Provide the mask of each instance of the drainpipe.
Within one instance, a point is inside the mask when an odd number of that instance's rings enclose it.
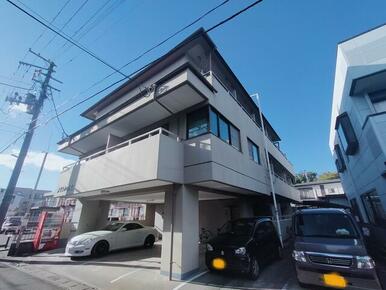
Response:
[[[278,232],[281,245],[283,248],[283,240],[282,235],[281,226],[279,218],[279,213],[277,205],[275,189],[274,186],[270,160],[269,155],[267,148],[266,139],[265,129],[262,112],[259,95],[258,93],[251,95],[251,97],[256,97],[259,111],[260,119],[263,135],[263,142],[266,160],[267,160],[268,171],[269,171],[270,182],[272,194],[273,204],[274,202],[275,215],[277,222]]]
[[[172,188],[172,193],[171,216],[171,221],[170,230],[171,234],[170,243],[170,257],[169,276],[169,281],[172,281],[173,260],[173,252],[174,234],[174,213],[175,195],[175,186],[173,183]]]

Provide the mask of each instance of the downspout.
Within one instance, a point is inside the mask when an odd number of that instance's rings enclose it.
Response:
[[[172,281],[173,260],[173,253],[174,235],[174,213],[175,195],[175,186],[173,183],[172,188],[172,193],[171,216],[171,225],[170,230],[171,234],[170,243],[170,257],[169,276],[169,281]]]

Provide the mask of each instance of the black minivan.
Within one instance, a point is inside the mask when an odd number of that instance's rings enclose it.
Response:
[[[207,243],[206,254],[206,264],[209,270],[233,271],[247,274],[249,278],[255,280],[259,275],[261,266],[274,259],[281,257],[282,249],[280,241],[274,225],[269,218],[257,218],[244,218],[233,220],[228,222],[219,229],[218,235]]]
[[[375,269],[375,264],[372,258],[368,255],[361,230],[350,213],[343,209],[331,208],[318,208],[313,209],[303,209],[296,212],[293,218],[293,229],[295,234],[293,256],[296,269],[297,278],[301,286],[314,285],[345,289],[382,289],[379,282]]]

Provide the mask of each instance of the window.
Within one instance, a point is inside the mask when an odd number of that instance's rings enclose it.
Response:
[[[346,167],[341,150],[339,145],[337,143],[334,148],[335,154],[336,154],[336,158],[335,162],[336,166],[338,172],[344,172],[346,169]]]
[[[343,113],[337,117],[336,125],[335,129],[337,130],[339,139],[342,146],[342,148],[347,155],[352,155],[356,153],[358,146],[358,142],[353,128],[351,122],[347,113]]]
[[[369,219],[369,222],[376,225],[381,225],[386,226],[386,214],[384,208],[382,204],[379,196],[375,190],[374,190],[361,196],[367,214]]]
[[[376,112],[382,112],[386,111],[386,90],[382,90],[380,91],[379,91],[371,93],[368,94],[371,102],[372,102],[373,105]]]
[[[228,123],[223,117],[219,116],[219,138],[228,143],[230,143],[229,130],[229,125]]]
[[[332,193],[336,193],[335,188],[330,188],[329,187],[328,192],[332,194]]]
[[[237,150],[241,151],[240,132],[238,128],[233,125],[224,117],[214,109],[211,106],[209,112],[210,128],[210,132],[229,144],[230,144]]]
[[[210,110],[210,114],[209,112],[210,120],[210,130],[214,135],[218,136],[218,115],[211,107]]]
[[[295,220],[295,233],[297,236],[308,237],[315,237],[338,238],[348,238],[350,239],[357,238],[358,234],[352,221],[347,214],[335,213],[315,213],[311,214],[300,214],[296,215]]]
[[[230,135],[231,145],[236,148],[236,149],[240,151],[240,133],[238,129],[232,125],[230,125]]]
[[[261,164],[260,160],[260,156],[259,147],[248,138],[248,146],[249,156],[251,159],[259,164]]]
[[[142,228],[142,226],[136,223],[131,223],[127,224],[123,227],[127,229],[127,231],[132,230],[138,229]]]
[[[187,132],[188,138],[191,138],[207,133],[209,128],[208,127],[208,107],[204,107],[187,115]]]
[[[312,200],[316,199],[315,193],[312,187],[308,188],[305,188],[299,189],[300,194],[300,198],[303,200],[305,200],[312,199]]]

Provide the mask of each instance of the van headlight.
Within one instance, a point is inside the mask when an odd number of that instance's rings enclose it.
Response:
[[[357,268],[362,269],[373,269],[375,267],[375,263],[373,259],[371,257],[367,256],[356,256],[357,264]]]
[[[306,254],[302,251],[298,251],[294,250],[292,254],[292,256],[296,261],[301,262],[307,262],[305,255]]]
[[[246,253],[246,249],[245,247],[241,247],[237,249],[236,248],[235,253],[237,255],[245,255]]]
[[[213,251],[214,250],[212,245],[210,245],[209,242],[206,246],[207,251]]]

